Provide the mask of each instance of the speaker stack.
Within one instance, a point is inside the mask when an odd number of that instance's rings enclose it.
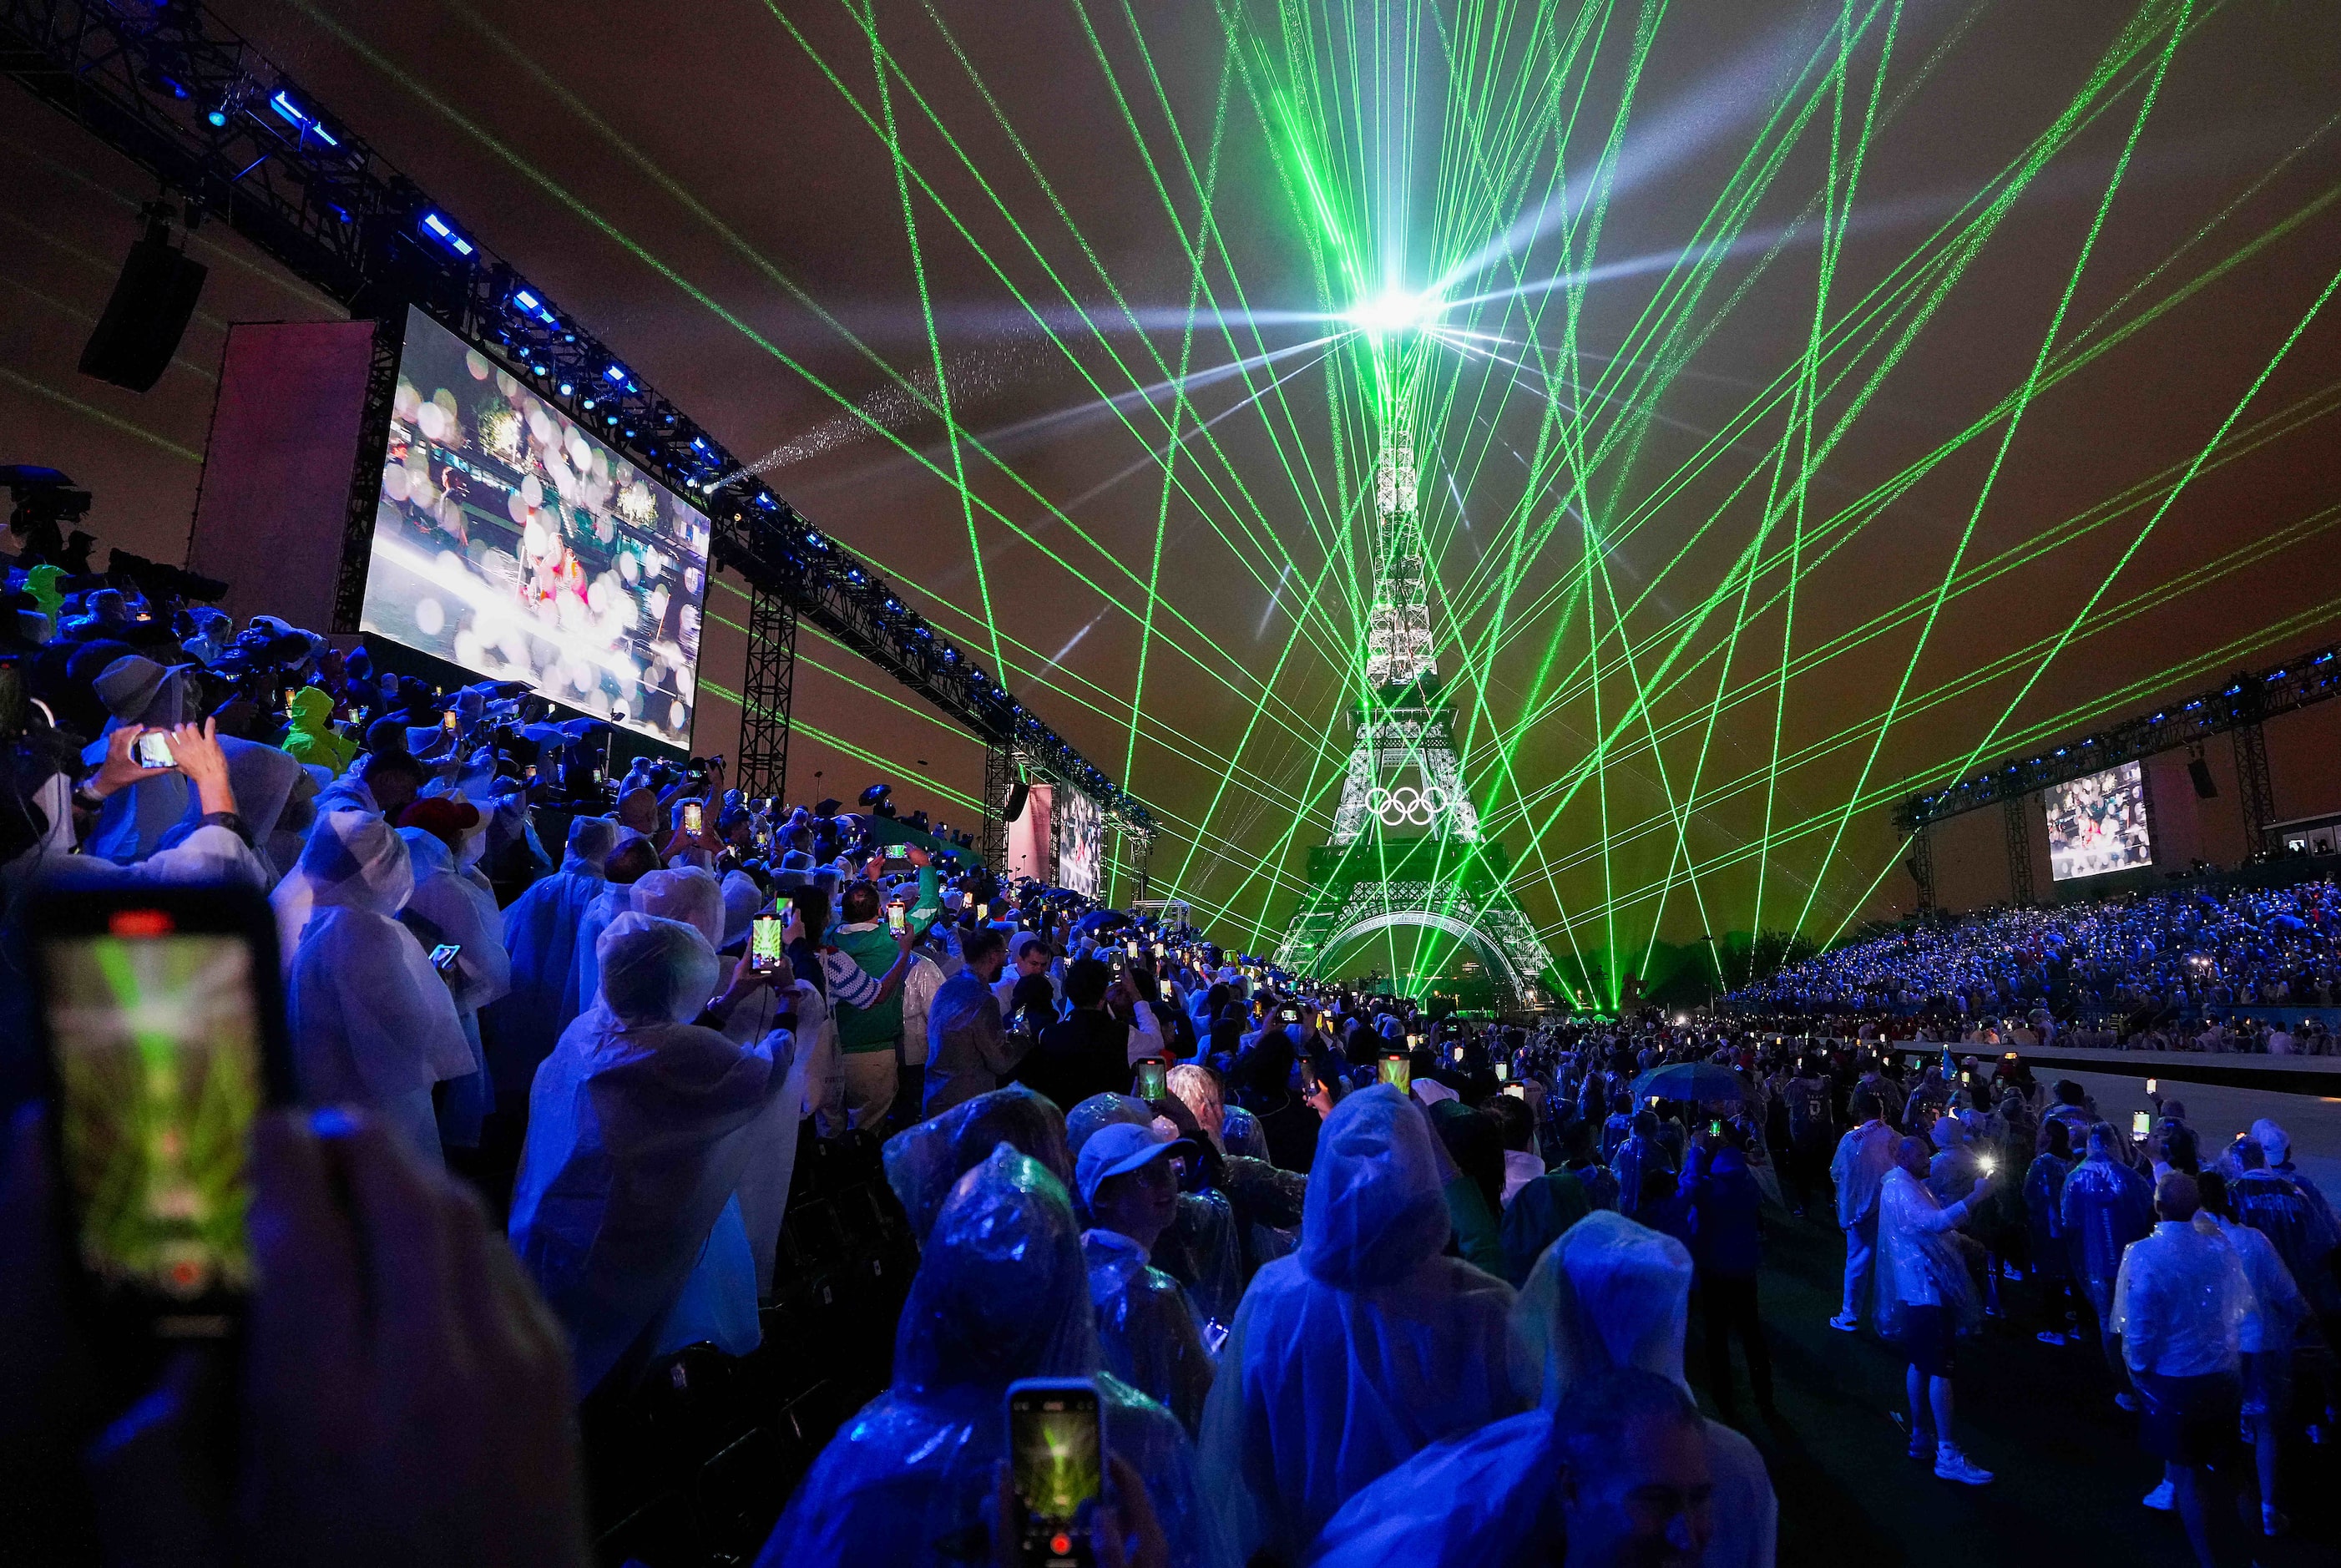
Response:
[[[134,392],[144,393],[156,384],[179,345],[206,277],[208,270],[172,244],[169,225],[159,210],[148,209],[145,234],[130,250],[105,308],[78,362],[81,373]]]

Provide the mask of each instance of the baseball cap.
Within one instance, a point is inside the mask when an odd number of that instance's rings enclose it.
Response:
[[[1098,1129],[1083,1144],[1076,1164],[1076,1183],[1084,1207],[1092,1203],[1097,1188],[1109,1178],[1136,1172],[1158,1158],[1193,1152],[1195,1144],[1185,1138],[1161,1139],[1151,1126],[1118,1122]]]
[[[402,827],[415,827],[430,833],[453,845],[455,840],[479,824],[482,816],[476,805],[443,796],[432,796],[416,801],[403,813],[396,825]]]

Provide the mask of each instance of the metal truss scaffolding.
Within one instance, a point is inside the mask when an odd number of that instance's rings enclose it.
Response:
[[[2264,725],[2257,721],[2235,727],[2232,736],[2239,799],[2247,854],[2256,857],[2268,851],[2267,826],[2275,815],[2272,786]]]
[[[336,605],[336,626],[354,625],[372,525],[372,496],[405,311],[411,305],[463,338],[603,443],[707,511],[713,564],[738,573],[760,594],[787,596],[795,611],[853,654],[883,667],[989,747],[1011,747],[1031,774],[1081,790],[1117,827],[1151,833],[1148,810],[1014,698],[1002,681],[937,634],[875,571],[794,511],[698,424],[626,368],[615,354],[217,15],[194,0],[0,0],[0,70],[151,173],[194,220],[215,215],[291,272],[377,327],[368,432],[362,441]],[[777,761],[785,752],[785,696],[765,714],[783,725],[779,746],[756,743]]]
[[[2024,797],[2009,796],[2003,803],[2004,825],[2012,902],[2017,907],[2030,907],[2036,900],[2028,811]]]
[[[750,795],[785,798],[798,617],[795,597],[759,584],[752,589],[749,616],[747,655],[742,692],[742,722],[738,771],[740,787]]]

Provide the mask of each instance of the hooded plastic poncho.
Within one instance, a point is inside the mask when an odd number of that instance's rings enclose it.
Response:
[[[2308,1301],[2322,1313],[2341,1309],[2341,1283],[2336,1281],[2330,1263],[2337,1240],[2325,1216],[2306,1199],[2296,1182],[2265,1168],[2242,1171],[2228,1185],[2236,1219],[2266,1237]]]
[[[1240,1240],[1235,1209],[1226,1193],[1208,1190],[1180,1192],[1172,1225],[1158,1242],[1150,1263],[1188,1291],[1193,1321],[1204,1328],[1205,1343],[1218,1344],[1231,1322],[1244,1289]],[[1077,1159],[1081,1146],[1101,1128],[1117,1123],[1151,1126],[1157,1118],[1145,1102],[1129,1094],[1100,1094],[1080,1103],[1065,1116],[1069,1151]],[[1161,1382],[1137,1378],[1138,1385],[1172,1407],[1193,1431],[1194,1415],[1161,1393]]]
[[[2253,1122],[2249,1135],[2261,1144],[2267,1167],[2290,1180],[2306,1203],[2319,1214],[2326,1228],[2341,1236],[2341,1219],[2337,1219],[2330,1203],[2317,1184],[2290,1161],[2290,1139],[2284,1130],[2271,1120],[2263,1117]]]
[[[1187,1293],[1169,1273],[1152,1266],[1132,1240],[1112,1232],[1092,1228],[1082,1234],[1081,1242],[1104,1365],[1114,1375],[1169,1409],[1190,1434],[1198,1430],[1217,1363],[1207,1347]]]
[[[2144,1175],[2109,1159],[2094,1154],[2074,1168],[2065,1181],[2061,1196],[2063,1229],[2069,1246],[2073,1275],[2083,1288],[2101,1323],[2110,1311],[2122,1253],[2132,1243],[2150,1233],[2153,1223],[2151,1188]]]
[[[1094,1377],[1101,1389],[1106,1444],[1142,1474],[1176,1565],[1230,1568],[1236,1563],[1200,1499],[1192,1447],[1170,1413],[1101,1370],[1078,1233],[1063,1184],[1038,1163],[1003,1144],[958,1178],[933,1224],[899,1328],[892,1387],[848,1421],[820,1456],[758,1557],[759,1568],[822,1568],[830,1564],[941,1565],[988,1561],[994,1467],[1006,1450],[1005,1393],[1011,1382],[1026,1377]]]
[[[571,823],[566,857],[559,870],[535,882],[503,912],[503,942],[511,962],[511,992],[483,1012],[482,1027],[494,1086],[499,1094],[528,1092],[536,1069],[577,1013],[571,1005],[571,982],[583,913],[607,885],[601,868],[616,840],[617,825],[606,818],[578,818]]]
[[[1073,1164],[1066,1139],[1064,1117],[1051,1100],[1021,1084],[1011,1084],[966,1100],[941,1115],[918,1124],[888,1140],[882,1151],[888,1182],[905,1209],[916,1233],[923,1243],[960,1176],[986,1159],[996,1145],[1005,1142],[1045,1166],[1070,1192],[1073,1178]]]
[[[702,929],[713,944],[720,932],[710,932],[699,917],[703,907],[694,899],[680,904],[662,900],[661,908],[647,909],[636,901],[634,889],[646,875],[635,884],[606,883],[587,905],[577,925],[575,947],[569,975],[566,1008],[574,1015],[591,1009],[600,991],[596,954],[600,936],[619,915],[633,910],[681,919]],[[605,877],[609,862],[633,844],[648,843],[643,834],[622,825],[603,860]]]
[[[1962,1199],[1942,1205],[1924,1182],[1899,1166],[1888,1172],[1881,1186],[1876,1258],[1876,1314],[1879,1333],[1890,1339],[1900,1333],[1908,1307],[1940,1306],[1951,1316],[1960,1333],[1974,1333],[1982,1323],[1982,1303],[1951,1236],[1967,1213]]]
[[[771,1287],[794,1166],[809,1053],[800,1047],[792,1051],[785,1068],[790,1080],[746,1134],[752,1152],[737,1189],[742,1218],[750,1242],[760,1292]],[[720,952],[730,931],[731,916],[727,889],[708,872],[688,868],[647,873],[626,891],[633,910],[689,923]],[[792,1038],[799,1043],[808,1038],[803,1026],[819,1027],[820,1020],[803,1002],[812,986],[801,983],[784,996],[765,986],[742,1000],[719,1030],[727,1038],[745,1046],[772,1030],[784,1001],[796,1007],[800,1024]],[[731,965],[719,963],[719,974]]]
[[[1070,1153],[1077,1161],[1081,1148],[1094,1134],[1110,1124],[1123,1124],[1143,1126],[1151,1125],[1154,1118],[1151,1109],[1135,1096],[1115,1093],[1101,1093],[1081,1101],[1065,1114],[1066,1142]]]
[[[1681,1243],[1609,1211],[1597,1211],[1572,1227],[1539,1261],[1511,1316],[1510,1341],[1513,1381],[1537,1409],[1429,1449],[1351,1500],[1325,1529],[1306,1561],[1313,1564],[1408,1563],[1410,1568],[1526,1568],[1545,1563],[1562,1536],[1553,1416],[1571,1389],[1616,1366],[1638,1366],[1685,1385],[1681,1362],[1693,1264]],[[1768,1568],[1774,1558],[1778,1505],[1760,1455],[1744,1435],[1718,1423],[1705,1422],[1713,1482],[1715,1533],[1700,1563],[1712,1568]]]
[[[630,912],[615,920],[601,940],[602,1004],[573,1022],[537,1072],[532,1089],[529,1124],[513,1195],[509,1231],[516,1252],[573,1339],[579,1390],[590,1391],[617,1366],[704,1338],[736,1354],[757,1343],[756,1281],[734,1192],[752,1151],[748,1133],[786,1084],[790,1037],[778,1032],[743,1050],[715,1032],[688,1024],[714,985],[718,962],[701,934],[681,923]]]
[[[277,864],[270,844],[290,800],[307,776],[302,767],[277,748],[224,735],[217,742],[224,754],[238,817],[244,822],[252,844],[272,883],[290,866]],[[159,847],[168,848],[184,841],[196,831],[204,814],[193,791],[182,821],[162,834]]]
[[[379,815],[337,812],[318,824],[299,863],[315,900],[287,975],[287,1019],[301,1093],[309,1104],[352,1103],[366,1105],[407,1134],[415,1147],[435,1160],[441,1148],[432,1105],[432,1085],[473,1072],[474,1063],[453,1000],[413,935],[397,920],[415,885],[406,843]]]
[[[401,918],[427,951],[445,943],[460,947],[449,985],[474,1066],[472,1072],[451,1082],[439,1104],[437,1118],[443,1143],[452,1147],[476,1148],[485,1114],[494,1106],[478,1024],[478,1010],[509,990],[510,966],[501,938],[502,920],[493,900],[456,871],[452,852],[443,841],[422,828],[401,829],[414,874],[414,890]]]
[[[331,694],[317,686],[305,686],[295,692],[288,707],[289,732],[281,744],[284,751],[301,764],[316,763],[339,772],[348,767],[358,751],[354,742],[332,730],[330,720],[334,703]]]
[[[1450,1227],[1433,1135],[1421,1110],[1389,1085],[1378,1084],[1344,1098],[1323,1124],[1307,1188],[1300,1251],[1259,1270],[1238,1311],[1204,1417],[1200,1443],[1205,1487],[1241,1555],[1264,1549],[1292,1562],[1348,1498],[1429,1444],[1510,1414],[1520,1407],[1507,1374],[1505,1340],[1512,1288],[1468,1264],[1441,1255]]]

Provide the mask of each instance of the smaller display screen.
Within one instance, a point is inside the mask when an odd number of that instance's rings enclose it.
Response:
[[[46,944],[49,1028],[60,1092],[58,1131],[79,1255],[102,1291],[148,1296],[197,1309],[205,1300],[243,1293],[250,1287],[248,1134],[264,1099],[261,1071],[262,1039],[248,944],[236,935],[178,934],[142,938],[95,936]]]
[[[2053,880],[2063,881],[2152,865],[2153,847],[2146,782],[2141,765],[2132,763],[2043,791]]]
[[[751,947],[752,964],[759,969],[777,968],[785,953],[785,923],[776,915],[757,916],[752,923]]]
[[[1079,1519],[1101,1491],[1103,1473],[1099,1412],[1093,1398],[1026,1398],[1032,1403],[1013,1413],[1014,1486],[1030,1512],[1042,1520],[1068,1524]]]

